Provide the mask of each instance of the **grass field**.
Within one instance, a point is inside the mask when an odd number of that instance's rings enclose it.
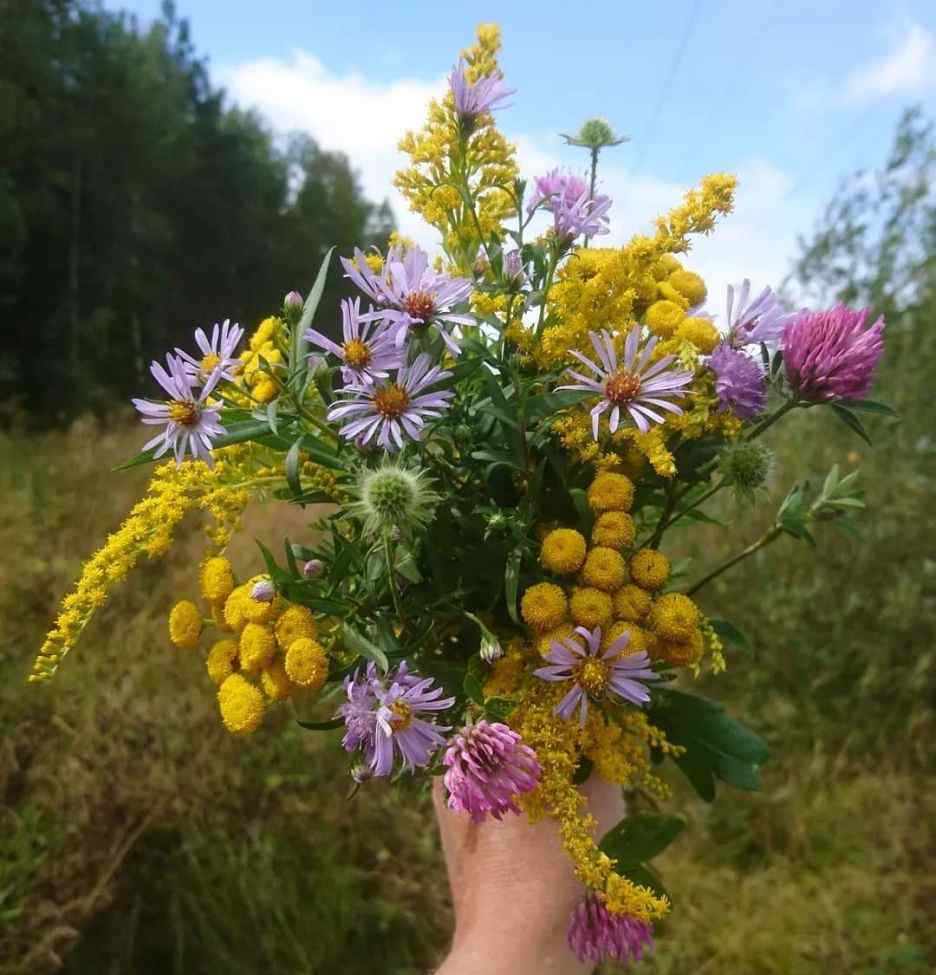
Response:
[[[378,966],[392,975],[427,973],[444,949],[450,919],[428,799],[377,786],[349,803],[333,738],[300,731],[285,712],[248,742],[232,741],[217,721],[212,689],[198,659],[168,648],[164,619],[173,599],[193,593],[201,540],[193,530],[163,563],[142,565],[88,631],[84,642],[49,686],[25,685],[32,654],[81,562],[117,523],[146,483],[144,470],[104,478],[101,471],[132,452],[140,437],[124,420],[107,427],[86,419],[65,433],[0,435],[0,795],[0,973],[171,973],[371,973]],[[876,428],[886,446],[873,460],[857,440],[813,436],[831,417],[810,414],[796,419],[794,445],[778,458],[777,491],[805,472],[820,476],[834,457],[869,468],[869,514],[862,543],[821,529],[819,553],[786,539],[717,581],[702,601],[714,615],[729,616],[751,637],[752,651],[731,654],[728,672],[705,687],[766,737],[773,751],[760,794],[723,791],[711,807],[695,800],[677,778],[673,809],[685,811],[689,829],[661,861],[676,908],[643,972],[673,975],[923,974],[936,968],[936,792],[933,762],[936,616],[936,552],[931,510],[935,461],[924,414],[907,416],[901,428]],[[751,526],[720,532],[706,528],[676,542],[700,570],[755,536]],[[232,557],[243,573],[255,566],[251,534],[279,538],[285,525],[252,511]]]

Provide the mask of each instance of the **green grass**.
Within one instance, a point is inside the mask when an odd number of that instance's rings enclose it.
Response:
[[[100,471],[132,452],[139,433],[122,422],[106,428],[84,420],[67,433],[0,436],[0,795],[0,973],[157,973],[365,973],[424,973],[438,960],[451,922],[428,797],[379,786],[348,802],[335,737],[300,732],[284,712],[248,742],[234,741],[219,726],[211,687],[197,658],[168,648],[164,618],[174,598],[193,594],[200,541],[192,530],[163,563],[139,567],[48,687],[24,684],[32,655],[81,561],[115,526],[143,487],[145,471],[103,477]],[[835,457],[868,468],[869,513],[861,543],[821,528],[818,552],[786,539],[717,581],[701,600],[711,613],[732,618],[751,638],[752,650],[730,652],[728,672],[703,687],[766,737],[773,752],[759,795],[722,790],[713,806],[695,800],[677,777],[672,808],[685,811],[689,829],[661,861],[676,907],[643,971],[664,975],[818,973],[873,975],[930,972],[936,964],[936,803],[933,762],[936,623],[936,549],[930,509],[936,459],[923,439],[929,421],[922,410],[898,428],[876,427],[884,449],[875,456],[826,414],[796,417],[778,461],[777,492],[806,472],[821,476]],[[723,532],[706,527],[672,539],[692,560],[690,579],[753,537],[772,509],[742,517],[728,505],[722,511],[732,524]],[[243,572],[253,565],[251,534],[279,537],[289,515],[254,512],[233,555]]]

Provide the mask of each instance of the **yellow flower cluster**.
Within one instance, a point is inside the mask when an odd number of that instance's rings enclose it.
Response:
[[[470,133],[461,132],[451,92],[447,92],[441,102],[431,101],[428,121],[418,133],[408,132],[398,146],[410,157],[412,165],[396,174],[395,183],[409,203],[411,209],[442,233],[444,246],[458,271],[469,272],[480,247],[479,230],[484,239],[503,236],[501,224],[514,210],[512,187],[518,174],[514,149],[497,130],[489,112],[479,117]],[[500,31],[496,25],[481,25],[477,32],[477,43],[463,52],[470,82],[498,72],[497,53],[500,48]],[[474,215],[463,198],[457,184],[466,178],[476,203]]]
[[[300,689],[313,692],[320,689],[328,676],[328,658],[325,650],[317,640],[318,626],[310,610],[271,593],[268,576],[258,575],[240,585],[236,585],[232,566],[224,557],[212,557],[203,563],[200,574],[201,594],[209,609],[210,619],[205,620],[194,603],[184,599],[174,606],[169,617],[170,641],[180,649],[197,650],[206,622],[221,635],[207,650],[206,669],[212,682],[219,686],[218,701],[222,722],[232,734],[245,735],[256,731],[262,721],[267,702],[285,701]],[[250,678],[259,681],[259,688]]]
[[[176,528],[189,511],[202,510],[211,516],[205,530],[216,549],[223,549],[238,526],[241,514],[251,497],[252,457],[251,451],[240,445],[217,450],[215,467],[210,468],[201,461],[187,461],[178,466],[171,462],[163,463],[155,469],[146,494],[134,507],[121,526],[85,564],[74,590],[64,598],[55,625],[47,635],[37,657],[29,681],[40,681],[51,677],[66,654],[71,650],[97,610],[105,604],[113,587],[122,581],[143,555],[152,558],[163,556],[171,545]]]
[[[265,364],[269,366],[279,365],[284,359],[278,343],[283,334],[284,324],[278,317],[270,316],[262,321],[249,339],[248,346],[239,356],[242,365],[237,377],[237,384],[245,389],[245,402],[266,403],[272,400],[279,392],[279,386],[271,370],[265,368]]]

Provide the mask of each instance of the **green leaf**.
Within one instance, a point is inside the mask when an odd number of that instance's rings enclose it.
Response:
[[[274,399],[267,404],[266,415],[268,425],[270,429],[275,436],[279,435],[278,427],[277,423],[278,419],[278,400]]]
[[[514,623],[521,625],[517,604],[520,570],[522,555],[521,549],[515,547],[508,557],[505,569],[505,599],[509,616]]]
[[[684,820],[674,816],[666,816],[648,813],[642,813],[624,818],[604,836],[600,844],[602,851],[617,860],[620,871],[638,867],[645,861],[652,859],[664,850],[678,837],[685,827]]]
[[[213,447],[218,448],[257,439],[265,434],[269,434],[270,427],[267,420],[258,420],[252,419],[238,423],[226,425],[227,433],[214,439]],[[124,471],[145,464],[154,462],[155,448],[142,452],[124,463],[113,468],[114,472]]]
[[[531,423],[543,417],[551,415],[576,404],[593,395],[582,391],[572,390],[560,390],[536,395],[528,399],[526,405],[526,414]]]
[[[356,653],[374,662],[385,672],[389,669],[389,661],[384,651],[379,647],[361,634],[349,624],[345,622],[343,626],[344,639],[347,646]]]
[[[592,761],[582,756],[574,772],[572,780],[573,784],[578,785],[584,784],[588,780],[592,773],[594,767]]]
[[[292,377],[292,388],[301,398],[304,394],[308,375],[307,360],[309,346],[304,334],[311,326],[325,287],[330,260],[335,249],[333,245],[326,254],[318,270],[314,284],[306,300],[300,320],[295,327],[292,339],[292,361],[289,366]]]
[[[864,399],[842,400],[841,405],[851,410],[855,410],[893,417],[899,417],[898,413],[888,405],[876,401]]]
[[[580,488],[571,488],[569,494],[579,519],[580,527],[583,534],[588,537],[591,531],[592,525],[594,521],[594,514],[588,502],[586,491]]]
[[[320,438],[312,434],[307,433],[301,439],[301,447],[309,456],[312,461],[335,470],[344,470],[345,466],[341,458]]]
[[[482,705],[484,704],[484,698],[483,687],[479,678],[472,673],[468,672],[465,676],[463,683],[464,694],[467,698],[475,703]]]
[[[724,619],[710,618],[709,621],[715,633],[724,640],[735,645],[747,650],[751,649],[750,641],[744,633],[732,623]]]
[[[302,495],[302,490],[299,472],[299,466],[300,450],[302,443],[302,439],[300,436],[291,446],[286,456],[284,464],[287,483],[295,495]]]
[[[873,444],[863,425],[857,416],[850,410],[839,403],[829,403],[830,406],[836,416],[847,426],[862,438],[869,445]]]

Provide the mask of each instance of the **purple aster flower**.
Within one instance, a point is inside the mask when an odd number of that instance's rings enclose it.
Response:
[[[202,354],[202,358],[197,359],[180,349],[176,348],[176,355],[183,360],[183,368],[188,376],[196,383],[206,382],[217,369],[221,378],[233,381],[243,363],[233,354],[244,333],[244,329],[226,319],[221,325],[216,323],[213,327],[210,341],[203,329],[197,328],[194,334],[196,343]]]
[[[355,439],[360,435],[365,446],[377,435],[376,443],[389,451],[403,447],[404,434],[412,440],[419,440],[426,418],[438,418],[454,394],[451,390],[424,392],[431,386],[453,374],[431,364],[429,355],[422,352],[411,365],[399,367],[393,380],[383,380],[368,384],[350,383],[340,391],[353,397],[335,402],[326,416],[331,422],[351,418],[341,429],[341,435],[347,439]]]
[[[839,305],[830,310],[819,312],[802,311],[787,325],[784,335],[784,361],[787,379],[791,387],[800,398],[814,402],[861,398],[871,389],[874,371],[883,351],[884,316],[866,328],[870,309],[855,310]]]
[[[689,372],[669,370],[676,357],[669,355],[651,364],[651,355],[657,340],[655,336],[640,350],[641,328],[635,324],[626,337],[623,359],[619,362],[612,338],[607,331],[588,333],[601,365],[597,365],[578,351],[570,350],[571,354],[595,373],[597,378],[591,378],[569,369],[569,374],[580,382],[557,388],[587,391],[598,394],[602,400],[591,410],[594,440],[598,440],[600,415],[611,408],[609,424],[612,433],[616,432],[620,424],[622,409],[627,411],[641,432],[645,434],[653,423],[662,423],[665,418],[652,407],[679,414],[684,411],[670,399],[686,395],[694,374]]]
[[[449,332],[449,326],[476,324],[473,315],[454,312],[452,307],[467,300],[472,289],[471,279],[450,276],[430,268],[428,254],[418,247],[407,248],[395,247],[390,249],[379,274],[372,271],[367,264],[365,255],[356,248],[353,260],[341,258],[347,277],[377,304],[377,309],[360,318],[381,318],[397,326],[395,340],[398,348],[402,347],[410,330],[423,330],[431,326],[437,329],[452,354],[457,355],[461,351]]]
[[[208,406],[207,400],[221,376],[217,368],[209,375],[196,398],[194,388],[194,381],[186,371],[183,361],[170,353],[166,357],[168,370],[154,360],[149,371],[169,396],[170,400],[158,403],[143,399],[133,398],[133,404],[141,415],[142,423],[149,425],[164,425],[165,429],[145,444],[143,450],[155,448],[154,458],[159,458],[172,448],[177,464],[181,463],[187,451],[195,458],[203,459],[210,467],[213,463],[211,452],[213,439],[227,432],[220,422],[219,410]]]
[[[755,299],[750,300],[751,282],[746,278],[736,289],[730,284],[727,289],[726,316],[728,342],[735,348],[757,343],[772,345],[779,343],[786,325],[795,315],[786,312],[777,296],[766,286]]]
[[[592,197],[585,181],[573,174],[555,169],[543,176],[535,179],[535,188],[528,207],[529,213],[541,205],[553,213],[555,232],[561,240],[568,242],[583,234],[588,237],[609,233],[607,214],[611,205],[610,197],[600,194]]]
[[[542,770],[533,750],[521,742],[520,736],[506,725],[482,720],[467,726],[451,739],[443,760],[448,769],[443,778],[449,794],[447,804],[450,809],[469,813],[475,822],[481,822],[489,812],[498,821],[507,812],[520,813],[514,797],[536,787]]]
[[[317,330],[309,329],[304,337],[313,344],[328,351],[342,361],[342,378],[347,383],[369,385],[377,378],[386,379],[389,375],[389,370],[397,368],[403,364],[403,358],[395,343],[391,327],[388,323],[371,324],[372,316],[368,314],[362,316],[360,309],[360,298],[355,298],[353,302],[349,299],[342,300],[341,309],[343,328],[343,343],[339,345]]]
[[[475,83],[468,82],[464,61],[459,61],[449,77],[449,82],[453,97],[456,111],[464,119],[473,120],[485,112],[507,107],[499,103],[515,93],[515,90],[507,89],[499,72],[479,79]]]
[[[535,675],[551,682],[572,681],[574,685],[555,709],[555,713],[566,719],[571,718],[578,705],[580,723],[584,725],[587,714],[589,699],[600,699],[610,691],[624,700],[639,706],[650,700],[649,692],[641,681],[659,680],[659,676],[650,669],[650,661],[646,651],[623,656],[629,641],[629,634],[625,633],[613,642],[604,653],[601,652],[602,630],[598,627],[591,631],[583,627],[576,627],[574,632],[586,641],[584,646],[572,636],[553,641],[544,657],[551,665],[535,670]]]
[[[715,374],[715,389],[718,396],[720,410],[732,412],[741,419],[748,419],[762,412],[767,403],[766,377],[759,363],[740,349],[734,348],[726,342],[721,342],[708,359],[708,364]]]
[[[647,922],[625,915],[611,914],[594,894],[590,894],[574,909],[567,935],[567,943],[580,962],[596,966],[607,959],[624,965],[641,960],[645,950],[652,951],[653,947],[652,929]]]

